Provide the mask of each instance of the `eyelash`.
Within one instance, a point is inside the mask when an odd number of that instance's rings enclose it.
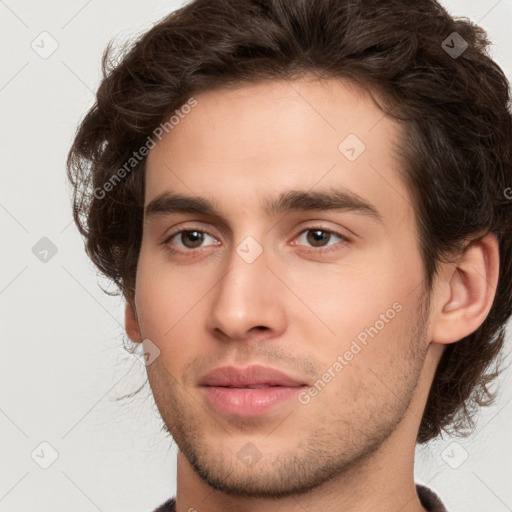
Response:
[[[338,243],[324,247],[301,246],[306,252],[325,253],[338,249],[339,243],[344,244],[350,241],[348,237],[336,231],[324,228],[320,226],[312,226],[304,229],[295,235],[294,240],[298,238],[302,235],[310,231],[321,231],[327,234],[337,236],[340,240]],[[174,249],[169,245],[173,238],[187,232],[196,232],[207,235],[215,239],[215,237],[205,230],[192,228],[183,229],[176,231],[167,236],[162,243],[162,245],[166,246],[171,253],[187,253],[191,255],[205,248],[204,247],[192,248],[193,249],[178,250]],[[297,243],[293,243],[293,245],[298,245]],[[220,244],[211,244],[215,246]]]

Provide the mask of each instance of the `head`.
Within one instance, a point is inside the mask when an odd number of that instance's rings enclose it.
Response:
[[[115,60],[109,47],[104,56],[104,75],[95,104],[81,123],[68,159],[68,173],[74,188],[74,215],[92,261],[117,285],[127,303],[127,334],[136,343],[148,338],[161,354],[148,368],[149,380],[164,422],[192,466],[212,485],[234,492],[277,495],[313,486],[372,453],[405,424],[416,430],[415,442],[423,443],[446,431],[466,434],[476,407],[493,401],[489,383],[494,379],[512,302],[512,203],[506,192],[512,183],[512,127],[508,81],[488,55],[485,31],[466,20],[452,18],[436,2],[374,1],[201,1],[192,2],[158,23]],[[216,366],[255,363],[281,368],[305,386],[295,401],[260,418],[218,414],[202,402],[201,378]],[[261,456],[260,472],[249,466],[232,473],[244,448]],[[455,31],[468,45],[456,58],[442,44]],[[273,488],[261,475],[272,475]]]

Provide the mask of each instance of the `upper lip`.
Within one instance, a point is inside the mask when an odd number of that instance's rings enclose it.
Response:
[[[220,367],[213,370],[207,374],[199,381],[199,385],[204,386],[233,387],[277,386],[298,387],[306,384],[274,368],[257,365],[252,365],[244,368],[237,368],[230,366]]]

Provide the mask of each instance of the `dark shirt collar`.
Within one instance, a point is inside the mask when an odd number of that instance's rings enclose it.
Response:
[[[416,489],[421,505],[426,508],[430,512],[447,512],[446,508],[436,493],[427,487],[420,484],[416,484]],[[171,498],[164,503],[153,512],[175,512],[175,498]]]

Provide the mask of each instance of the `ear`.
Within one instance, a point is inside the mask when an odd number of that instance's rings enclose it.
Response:
[[[141,335],[136,312],[135,307],[128,301],[125,308],[125,329],[127,334],[131,341],[139,343],[143,340]]]
[[[442,264],[444,268],[439,272],[440,280],[436,286],[438,293],[435,309],[432,313],[432,342],[443,344],[453,343],[471,334],[483,323],[491,308],[495,295],[498,281],[499,269],[499,248],[496,236],[491,233],[482,238],[470,242],[454,263]]]

